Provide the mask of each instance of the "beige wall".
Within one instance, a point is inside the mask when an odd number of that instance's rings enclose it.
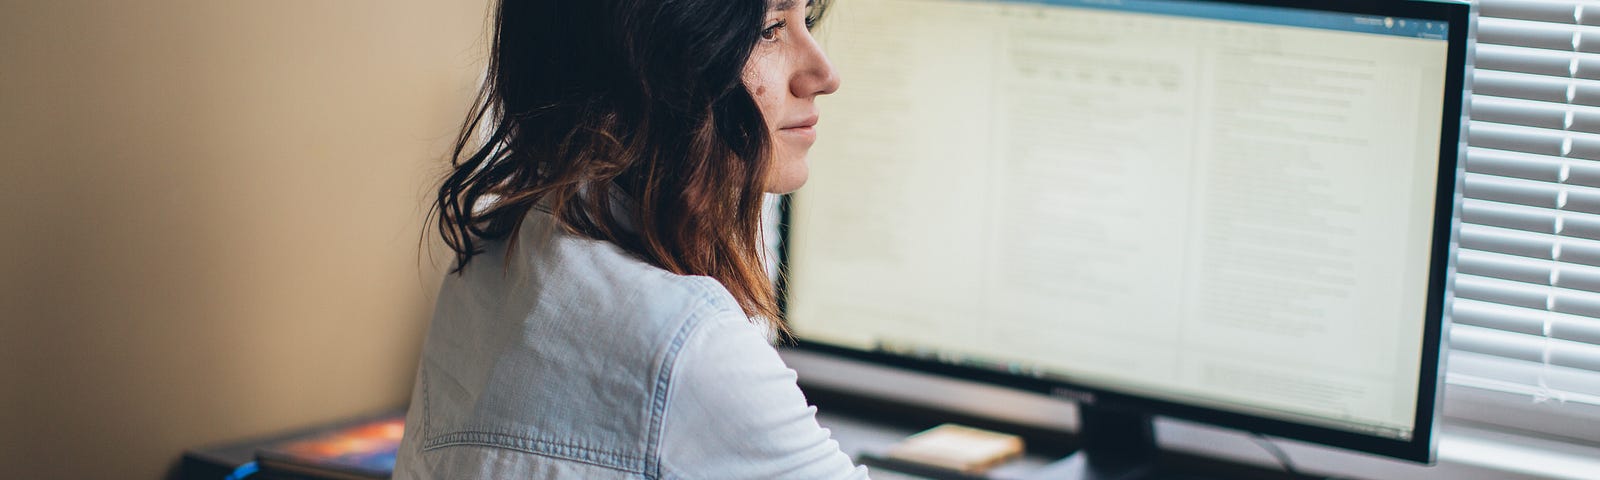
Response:
[[[102,0],[0,0],[0,376],[0,478],[159,478],[176,462],[182,449],[317,423],[404,402],[438,274],[417,252],[425,196],[480,70],[486,1],[391,0]]]

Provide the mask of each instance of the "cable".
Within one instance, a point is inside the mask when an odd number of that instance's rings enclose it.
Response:
[[[224,480],[241,480],[252,475],[258,471],[258,467],[256,462],[252,461],[244,464],[235,469],[231,474],[227,476]]]
[[[1260,446],[1276,458],[1280,465],[1286,472],[1295,477],[1306,477],[1308,476],[1298,471],[1291,459],[1284,451],[1263,434],[1256,432],[1251,432],[1251,438]]]
[[[1250,432],[1252,440],[1276,458],[1285,472],[1295,477],[1329,480],[1345,480],[1344,477],[1323,476],[1309,475],[1299,471],[1294,464],[1288,455],[1269,438],[1262,434],[1257,432]]]

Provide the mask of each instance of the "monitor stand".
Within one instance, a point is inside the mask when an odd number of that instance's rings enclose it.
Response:
[[[1080,451],[1029,474],[1028,480],[1136,480],[1153,477],[1158,450],[1151,416],[1145,413],[1079,403],[1079,427]]]

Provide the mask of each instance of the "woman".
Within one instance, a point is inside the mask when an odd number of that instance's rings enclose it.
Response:
[[[454,169],[438,190],[438,229],[456,254],[455,268],[445,280],[423,352],[394,478],[865,478],[822,429],[768,339],[781,327],[773,287],[763,268],[760,214],[763,193],[796,190],[807,178],[805,155],[815,137],[815,97],[835,91],[840,81],[807,29],[822,11],[821,0],[501,0],[487,83],[457,145]]]

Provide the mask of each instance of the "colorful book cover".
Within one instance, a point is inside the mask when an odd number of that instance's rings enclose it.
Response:
[[[387,414],[322,429],[260,449],[257,453],[257,461],[263,474],[275,477],[326,479],[387,479],[392,475],[400,442],[404,431],[404,411]]]

